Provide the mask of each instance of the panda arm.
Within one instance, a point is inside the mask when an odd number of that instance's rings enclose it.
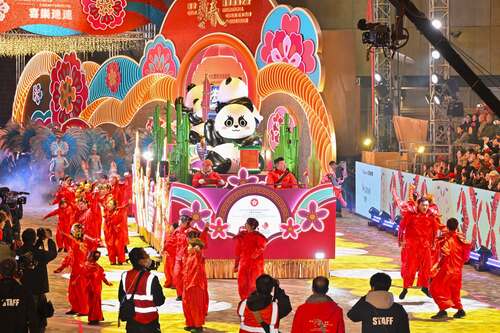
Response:
[[[210,119],[206,121],[204,129],[204,132],[207,145],[214,147],[218,145],[223,144],[224,142],[223,138],[219,135],[215,129],[215,125],[213,120],[211,119]]]

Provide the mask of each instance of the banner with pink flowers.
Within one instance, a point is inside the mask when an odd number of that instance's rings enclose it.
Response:
[[[370,201],[375,208],[385,211],[394,219],[400,212],[392,194],[395,190],[398,197],[407,201],[411,183],[416,186],[416,191],[420,196],[427,193],[432,194],[434,201],[439,208],[443,223],[449,218],[453,217],[459,220],[461,230],[471,242],[474,250],[484,246],[492,251],[494,257],[498,259],[498,249],[500,249],[500,224],[497,220],[500,215],[499,209],[500,193],[456,184],[443,181],[438,181],[422,176],[356,162],[356,183],[360,186],[368,181],[367,174],[361,171],[367,168],[378,171],[380,178],[380,193],[373,193]],[[366,206],[355,207],[357,213],[366,217],[370,216]],[[356,192],[357,199],[361,193]]]

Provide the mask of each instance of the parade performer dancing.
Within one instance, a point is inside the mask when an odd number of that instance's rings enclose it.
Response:
[[[251,292],[255,290],[256,278],[263,274],[264,268],[264,257],[263,255],[266,247],[267,241],[266,237],[257,231],[259,223],[255,218],[248,218],[244,230],[234,237],[236,243],[235,254],[236,258],[235,261],[234,272],[238,274],[238,289],[241,301],[242,300],[246,299]]]
[[[208,227],[201,234],[197,229],[191,228],[186,231],[188,244],[187,254],[184,263],[183,280],[183,291],[182,298],[183,310],[186,322],[185,330],[194,333],[203,332],[203,327],[208,310],[209,301],[207,276],[205,269],[205,260],[202,251],[207,248],[207,238]]]
[[[66,253],[69,249],[70,242],[65,235],[69,234],[74,221],[75,212],[72,206],[64,198],[59,201],[58,208],[44,216],[43,220],[58,215],[58,220],[56,232],[56,242],[58,249],[58,253],[65,249]]]
[[[102,291],[102,285],[103,281],[107,286],[112,286],[112,283],[107,280],[105,276],[104,270],[97,262],[102,254],[98,251],[91,251],[89,256],[82,270],[82,274],[87,283],[87,295],[89,308],[88,315],[88,319],[89,325],[97,325],[99,322],[104,320],[102,309],[101,295]]]
[[[343,197],[342,192],[342,185],[344,182],[344,177],[337,177],[337,165],[335,161],[330,161],[329,164],[330,169],[330,173],[325,174],[321,181],[321,184],[331,184],[336,197],[339,204],[336,205],[336,212],[338,217],[342,217],[342,212],[341,205],[346,208],[347,204]]]
[[[125,261],[125,241],[123,228],[124,228],[123,219],[127,217],[124,212],[127,210],[127,206],[118,207],[115,199],[109,198],[106,204],[106,209],[104,215],[105,225],[105,229],[104,229],[106,245],[108,251],[108,255],[111,265],[122,265]]]
[[[403,279],[403,290],[399,296],[400,300],[405,298],[409,288],[413,286],[416,273],[418,272],[418,277],[417,286],[420,287],[423,293],[430,297],[429,288],[430,273],[432,264],[432,250],[435,245],[436,236],[439,229],[438,215],[437,206],[434,205],[429,209],[430,204],[428,198],[422,197],[416,201],[412,200],[401,203],[393,188],[393,194],[394,198],[401,210],[402,219],[399,228],[398,243],[401,248],[401,275]],[[413,198],[413,191],[414,187],[410,187],[410,198]]]
[[[177,301],[182,301],[183,283],[184,279],[183,274],[183,266],[184,260],[186,256],[188,245],[187,236],[185,232],[190,228],[190,224],[192,220],[191,216],[185,215],[181,215],[179,221],[179,227],[173,232],[168,246],[175,246],[175,259],[173,271],[173,282],[175,286],[177,294]]]
[[[430,287],[431,295],[439,308],[439,312],[431,319],[437,319],[446,318],[447,314],[446,310],[449,308],[454,308],[458,310],[453,317],[456,318],[461,318],[466,315],[461,302],[460,293],[462,282],[462,269],[464,264],[468,261],[471,247],[470,243],[466,241],[465,236],[461,233],[457,231],[458,227],[458,220],[454,218],[450,218],[447,222],[447,231],[437,241],[437,247],[439,251],[439,260],[432,270],[433,276]]]

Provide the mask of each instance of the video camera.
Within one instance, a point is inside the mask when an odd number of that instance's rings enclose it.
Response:
[[[149,271],[153,270],[157,270],[159,268],[160,264],[160,262],[159,261],[151,260],[151,263],[149,267],[147,267],[148,272]]]
[[[25,192],[20,192],[12,191],[7,187],[0,187],[0,209],[8,213],[12,218],[12,227],[8,238],[12,237],[15,239],[19,239],[20,229],[20,221],[23,216],[23,205],[27,203],[27,197],[25,197],[31,193]]]
[[[362,44],[368,44],[374,47],[389,47],[391,44],[391,30],[389,26],[385,24],[379,23],[367,23],[365,19],[360,19],[357,26],[359,30],[364,31],[362,34]]]

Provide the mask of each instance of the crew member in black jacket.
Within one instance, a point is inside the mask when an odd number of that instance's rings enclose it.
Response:
[[[51,238],[50,230],[41,228],[36,231],[31,228],[23,230],[22,237],[23,245],[15,251],[18,257],[18,264],[22,272],[21,283],[33,297],[36,311],[38,315],[38,324],[40,328],[40,332],[44,332],[47,325],[47,319],[43,314],[47,299],[45,294],[49,292],[49,283],[47,269],[47,264],[56,258],[57,254],[57,249],[55,243]]]
[[[394,302],[392,293],[388,292],[392,282],[390,276],[384,273],[375,273],[370,280],[371,291],[357,302],[347,314],[348,318],[355,322],[362,322],[362,333],[410,333],[408,316],[404,308],[399,304]]]
[[[19,283],[14,277],[17,271],[17,265],[15,260],[11,258],[3,260],[0,264],[0,319],[1,327],[0,331],[3,333],[39,333],[40,331],[34,305],[33,299],[24,286]]]

